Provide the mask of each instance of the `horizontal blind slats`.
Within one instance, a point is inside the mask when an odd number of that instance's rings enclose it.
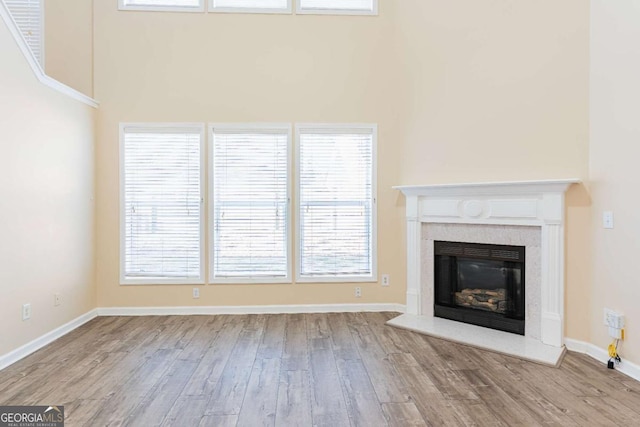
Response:
[[[200,279],[201,240],[201,186],[200,153],[201,133],[154,132],[142,133],[136,130],[124,132],[124,192],[125,278],[171,279]]]
[[[213,129],[213,247],[213,278],[255,278],[260,277],[283,278],[288,276],[287,242],[288,228],[288,144],[289,135],[287,131],[234,131]]]
[[[8,9],[37,61],[41,63],[42,51],[42,19],[41,0],[4,0]]]
[[[300,135],[299,145],[300,155],[299,201],[300,231],[300,273],[302,277],[345,276],[367,276],[372,274],[373,192],[373,136],[371,132],[346,133],[339,131],[316,132],[303,130]]]

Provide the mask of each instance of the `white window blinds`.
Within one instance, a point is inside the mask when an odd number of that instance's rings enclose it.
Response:
[[[372,278],[376,275],[374,269],[375,252],[374,157],[375,131],[373,127],[347,129],[315,128],[298,127],[299,164],[298,169],[298,205],[299,225],[298,272],[299,278]]]
[[[203,129],[199,127],[148,127],[124,126],[122,134],[123,181],[122,186],[122,239],[123,243],[122,278],[123,282],[145,281],[195,283],[202,281],[202,219],[201,150]]]
[[[262,129],[258,128],[244,129],[211,126],[212,151],[212,192],[213,196],[211,253],[212,259],[212,281],[252,279],[267,281],[288,279],[289,273],[288,228],[289,221],[288,152],[290,132],[288,127]]]
[[[211,0],[211,10],[236,11],[240,12],[244,10],[251,11],[266,11],[270,10],[277,11],[290,11],[290,0]]]
[[[43,37],[42,6],[42,0],[5,0],[6,5],[18,27],[24,37],[36,60],[44,67],[43,60]]]
[[[298,12],[319,13],[326,12],[364,14],[372,14],[377,13],[377,0],[298,0]]]

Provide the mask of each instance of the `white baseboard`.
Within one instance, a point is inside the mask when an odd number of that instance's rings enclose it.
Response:
[[[274,305],[252,306],[200,306],[177,307],[106,307],[97,309],[99,316],[128,316],[177,315],[211,315],[234,314],[284,314],[348,312],[383,312],[387,311],[404,313],[405,306],[400,304],[323,304],[321,305]]]
[[[94,309],[67,323],[12,351],[4,355],[0,356],[0,370],[1,370],[25,357],[42,348],[59,338],[79,327],[98,316],[98,311]]]
[[[609,359],[608,351],[593,344],[568,338],[565,338],[565,344],[568,350],[588,355],[606,365],[606,364]],[[615,367],[616,370],[636,380],[640,381],[640,366],[631,362],[627,361],[624,360]]]

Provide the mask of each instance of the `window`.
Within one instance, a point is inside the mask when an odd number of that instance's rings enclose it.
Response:
[[[210,0],[210,11],[213,12],[260,13],[291,13],[292,9],[291,4],[291,0]]]
[[[375,126],[299,125],[296,132],[298,153],[297,178],[298,191],[297,196],[297,277],[298,281],[316,282],[329,281],[376,281],[376,259],[375,152],[377,131]]]
[[[41,65],[44,69],[43,29],[43,13],[42,0],[5,0],[5,3],[15,22],[35,58]]]
[[[252,283],[285,282],[290,280],[289,233],[290,204],[289,191],[289,149],[291,134],[290,125],[213,125],[210,130],[212,191],[211,222],[211,282]]]
[[[119,0],[119,10],[136,10],[159,11],[173,11],[196,12],[204,12],[204,0]]]
[[[335,14],[358,15],[378,15],[378,0],[297,0],[297,13],[302,14]]]
[[[202,146],[204,138],[204,127],[200,125],[142,125],[126,124],[121,127],[121,284],[176,284],[203,283],[202,243],[204,239],[203,227],[202,160]]]

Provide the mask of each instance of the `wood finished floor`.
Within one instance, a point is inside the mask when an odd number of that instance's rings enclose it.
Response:
[[[25,359],[0,372],[0,405],[64,404],[68,426],[130,425],[135,426],[348,426],[454,426],[463,425],[491,426],[544,425],[571,426],[640,426],[640,384],[582,355],[569,353],[559,370],[385,326],[394,313],[362,313],[352,314],[272,315],[165,317],[102,317],[94,320]]]

